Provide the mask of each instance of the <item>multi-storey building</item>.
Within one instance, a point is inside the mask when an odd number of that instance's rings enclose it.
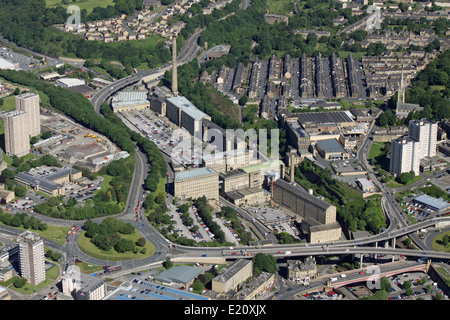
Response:
[[[76,300],[100,300],[105,297],[106,291],[106,287],[103,279],[87,274],[80,272],[79,268],[73,267],[69,267],[65,274],[61,279],[62,288],[62,292],[66,295],[70,295],[74,296]]]
[[[180,199],[190,199],[188,198],[196,199],[204,196],[208,199],[219,199],[219,174],[215,171],[209,168],[200,168],[176,173],[174,181],[174,196]]]
[[[278,204],[296,214],[302,218],[301,225],[302,232],[307,235],[309,243],[323,243],[337,240],[341,237],[342,231],[340,226],[336,219],[336,207],[323,200],[316,197],[311,193],[303,190],[281,179],[279,179],[273,183],[273,201]]]
[[[409,137],[400,137],[400,138],[392,140],[391,145],[390,172],[396,176],[409,172],[413,171],[417,175],[419,175],[420,163],[420,145],[418,141]]]
[[[28,129],[28,115],[26,111],[15,110],[3,114],[4,129],[5,145],[5,151],[8,155],[13,156],[22,157],[30,152],[30,137]]]
[[[23,94],[15,96],[16,111],[17,110],[23,111],[27,113],[28,121],[28,126],[29,136],[32,137],[39,135],[41,133],[40,122],[40,114],[39,95],[35,93],[28,92]]]
[[[421,120],[414,120],[410,121],[408,129],[410,137],[418,141],[420,146],[420,159],[427,157],[432,157],[436,155],[436,149],[438,125],[435,123],[427,119],[423,119]]]
[[[244,282],[253,275],[253,264],[252,260],[242,259],[238,259],[232,264],[224,270],[212,280],[212,290],[218,293],[225,293],[231,290],[237,291],[238,286]]]
[[[19,246],[20,268],[20,272],[22,277],[28,280],[32,285],[36,285],[40,283],[46,279],[45,267],[44,252],[44,245],[43,240],[38,234],[27,231],[19,235],[17,239]]]
[[[273,198],[274,202],[279,204],[293,212],[304,218],[311,218],[323,224],[330,223],[336,221],[336,207],[323,200],[316,197],[312,194],[301,189],[283,180],[279,179],[273,183]]]
[[[192,135],[196,137],[201,137],[203,128],[202,127],[202,119],[211,120],[211,117],[201,111],[188,100],[184,97],[180,96],[172,97],[166,99],[166,114],[168,119],[173,123],[182,128],[184,128]]]

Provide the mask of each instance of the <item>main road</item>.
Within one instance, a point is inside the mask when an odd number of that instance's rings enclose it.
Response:
[[[385,241],[406,234],[412,234],[418,229],[430,226],[439,221],[448,221],[450,218],[436,218],[411,226],[406,225],[400,217],[393,218],[387,215],[390,220],[389,228],[385,232],[360,240],[351,240],[339,241],[329,244],[310,244],[276,245],[268,247],[256,247],[244,246],[232,248],[185,247],[170,243],[150,223],[136,222],[134,215],[134,209],[138,199],[144,199],[143,180],[148,170],[148,165],[145,155],[136,150],[135,171],[126,208],[120,216],[123,220],[131,222],[139,229],[143,236],[155,246],[156,254],[144,259],[123,261],[119,262],[106,261],[93,258],[81,252],[74,240],[69,244],[62,245],[50,240],[44,240],[45,244],[55,250],[65,252],[66,256],[66,262],[71,263],[76,257],[88,263],[100,265],[108,265],[121,264],[124,269],[137,269],[165,260],[168,253],[173,257],[180,257],[206,259],[213,257],[229,258],[234,259],[240,257],[247,258],[259,252],[271,254],[277,257],[318,255],[361,254],[382,254],[403,255],[419,257],[426,257],[441,259],[450,259],[450,253],[432,252],[434,251],[424,252],[416,250],[386,248],[380,247],[367,247],[376,242]],[[167,64],[158,68],[148,71],[140,71],[128,77],[119,80],[99,91],[91,100],[92,105],[98,113],[103,102],[107,101],[115,92],[140,81],[144,78],[153,76],[158,77],[171,68],[171,64]],[[181,65],[194,59],[199,48],[197,41],[202,30],[197,30],[190,38],[186,40],[177,58],[177,65]],[[382,186],[378,185],[387,199],[383,204],[385,209],[394,212],[388,194]],[[358,154],[362,164],[366,163],[366,157],[362,154],[367,152],[367,139],[362,147],[363,152]],[[18,234],[12,228],[0,227],[1,232],[9,234]],[[369,174],[375,182],[379,184],[370,169]],[[67,225],[68,221],[60,221],[59,224],[63,223]],[[171,161],[166,156],[166,161]]]
[[[91,102],[96,112],[99,113],[101,105],[117,92],[127,87],[137,83],[143,80],[143,78],[156,78],[164,74],[168,70],[172,68],[172,63],[166,63],[164,65],[154,69],[146,71],[139,71],[131,75],[118,80],[100,90],[92,97]],[[199,50],[198,39],[203,29],[198,29],[185,41],[177,57],[177,67],[184,64],[195,58],[198,50]]]

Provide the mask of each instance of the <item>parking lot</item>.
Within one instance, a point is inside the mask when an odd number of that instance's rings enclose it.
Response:
[[[184,225],[181,218],[182,212],[176,209],[175,205],[170,205],[169,207],[171,211],[170,212],[171,221],[175,223],[174,226],[174,230],[182,237],[195,240],[198,242],[208,242],[214,240],[214,235],[210,231],[207,225],[203,222],[201,218],[197,213],[195,207],[190,207],[188,211],[189,213],[189,217],[193,219],[193,224],[194,228]],[[240,240],[239,236],[232,227],[230,222],[223,218],[217,217],[213,219],[221,228],[225,235],[227,242],[238,244]]]
[[[208,297],[193,293],[187,290],[179,289],[163,285],[156,284],[145,280],[133,279],[131,282],[131,289],[124,291],[121,290],[115,294],[113,294],[108,300],[209,300]]]
[[[274,208],[266,207],[249,207],[245,210],[250,213],[254,219],[259,221],[269,230],[276,233],[285,232],[296,238],[300,239],[300,234],[298,230],[295,226],[291,216],[286,213],[285,211]]]
[[[439,292],[446,301],[448,298],[443,291],[430,277],[421,272],[412,272],[410,273],[399,274],[388,278],[391,285],[391,289],[387,294],[388,300],[414,300],[419,299],[428,300],[432,300]],[[302,295],[302,299],[311,300],[335,300],[340,298],[344,300],[353,300],[372,295],[374,292],[370,290],[363,284],[359,283],[359,284],[356,283],[351,285],[332,290],[328,292],[320,291],[310,292]]]

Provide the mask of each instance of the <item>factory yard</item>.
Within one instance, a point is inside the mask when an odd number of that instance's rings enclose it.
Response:
[[[97,172],[102,167],[112,161],[126,156],[129,154],[122,151],[113,143],[104,136],[93,131],[83,127],[64,116],[59,114],[47,112],[41,115],[41,126],[52,132],[52,136],[48,139],[34,144],[34,149],[41,149],[42,153],[49,154],[70,165],[79,165],[87,167],[92,171]]]

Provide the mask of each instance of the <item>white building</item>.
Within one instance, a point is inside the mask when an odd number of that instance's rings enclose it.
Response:
[[[27,128],[28,126],[29,136],[32,137],[36,136],[41,133],[40,122],[40,107],[39,103],[40,99],[38,94],[29,92],[22,94],[15,97],[16,110],[20,110],[27,113],[28,123]]]
[[[391,145],[390,172],[396,176],[412,171],[417,175],[419,175],[420,161],[420,145],[418,141],[409,137],[400,137],[400,138],[392,140]]]
[[[28,113],[20,110],[13,110],[15,111],[6,112],[2,114],[4,126],[5,152],[10,156],[15,156],[22,157],[30,152],[30,141],[28,127]]]
[[[418,141],[420,145],[420,159],[427,157],[432,157],[436,155],[436,149],[438,125],[435,123],[427,119],[420,120],[413,120],[409,122],[409,126],[408,128],[410,137]]]
[[[70,265],[61,279],[62,289],[63,294],[68,295],[74,296],[76,300],[100,300],[104,298],[106,294],[106,287],[104,282],[102,278],[93,276],[88,274],[82,273],[78,267]]]
[[[43,240],[38,234],[26,231],[19,235],[17,239],[19,246],[20,266],[20,270],[21,276],[29,281],[32,285],[36,285],[46,280],[45,266],[44,253],[44,245]]]
[[[56,84],[61,87],[66,88],[78,86],[83,85],[85,85],[85,81],[84,79],[68,78],[61,78],[56,81]]]

